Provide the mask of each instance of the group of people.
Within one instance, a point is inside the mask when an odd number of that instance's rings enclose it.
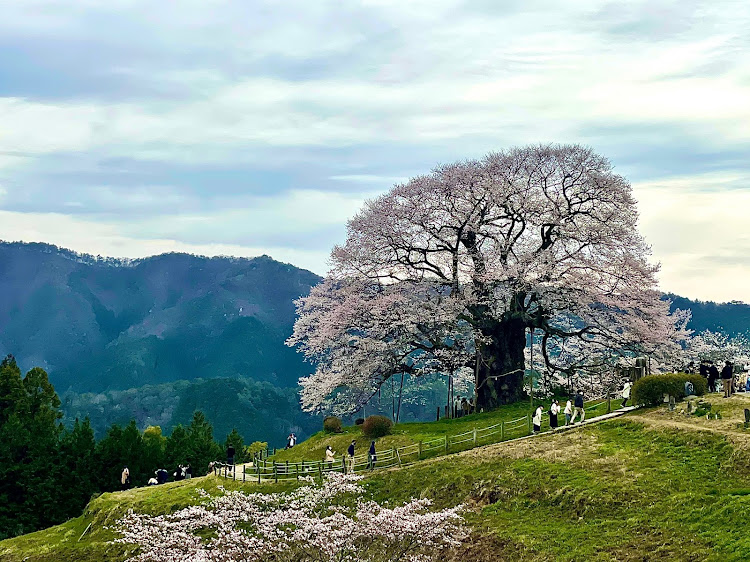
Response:
[[[154,476],[148,480],[147,485],[158,485],[166,483],[169,479],[169,475],[167,469],[161,468],[154,471]],[[173,474],[174,481],[178,481],[192,478],[192,468],[190,464],[183,465],[181,464]],[[122,490],[128,490],[131,486],[130,471],[126,465],[121,472],[121,484]]]
[[[355,469],[355,456],[356,440],[352,440],[347,450],[347,468],[348,472],[353,473]],[[376,449],[374,440],[372,440],[368,452],[368,470],[374,470],[377,459]],[[335,453],[330,445],[326,447],[324,461],[328,466],[331,470],[335,461]]]
[[[454,402],[453,409],[453,417],[458,418],[475,412],[474,399],[470,398],[457,396]]]
[[[713,362],[708,360],[702,360],[700,364],[699,371],[700,375],[707,379],[708,392],[718,392],[718,387],[717,382],[721,380],[724,398],[729,398],[740,387],[739,383],[734,374],[734,367],[730,360],[726,360],[721,372]],[[746,383],[746,390],[750,390],[750,377]]]

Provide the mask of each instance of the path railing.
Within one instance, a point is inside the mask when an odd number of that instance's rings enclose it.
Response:
[[[477,427],[459,434],[449,435],[396,448],[377,450],[374,469],[384,469],[403,466],[423,459],[435,457],[531,435],[533,431],[532,414],[512,420],[504,421],[485,427]],[[297,461],[284,461],[268,460],[272,450],[268,449],[255,455],[251,464],[233,466],[222,463],[215,463],[215,474],[240,481],[273,482],[288,480],[298,480],[303,477],[320,476],[330,472],[360,472],[370,469],[369,453],[356,455],[352,458],[346,455],[332,462],[303,460]],[[587,402],[584,410],[589,411],[606,403],[606,399],[598,398]]]

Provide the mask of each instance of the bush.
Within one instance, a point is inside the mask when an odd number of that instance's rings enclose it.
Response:
[[[329,433],[342,433],[342,424],[341,419],[335,416],[329,416],[324,419],[323,424],[324,430]]]
[[[362,426],[362,430],[364,435],[371,438],[378,438],[389,434],[394,423],[387,417],[376,415],[367,417]]]
[[[255,454],[268,449],[268,443],[266,442],[255,441],[249,445],[244,447],[244,456],[246,459],[250,459],[254,458]]]
[[[689,382],[693,384],[694,390],[696,395],[704,395],[706,391],[706,382],[704,378],[699,375],[680,373],[670,373],[672,374],[652,375],[639,379],[634,385],[632,389],[633,404],[657,405],[662,403],[664,394],[668,394],[676,399],[681,399],[685,397],[685,383]]]
[[[357,418],[355,421],[355,425],[359,426],[360,425],[364,424],[365,420],[364,418]]]

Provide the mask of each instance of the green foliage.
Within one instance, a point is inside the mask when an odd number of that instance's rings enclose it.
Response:
[[[685,397],[685,383],[689,382],[693,384],[696,395],[703,395],[706,391],[706,382],[704,378],[699,375],[694,375],[682,373],[674,373],[670,374],[664,374],[647,376],[640,379],[634,384],[632,391],[634,404],[659,405],[663,400],[664,394],[668,394],[679,400]]]
[[[355,420],[355,424],[356,426],[360,426],[360,425],[364,424],[365,419],[360,417]]]
[[[323,421],[323,427],[325,432],[330,433],[342,433],[342,424],[341,419],[335,416],[327,416]]]
[[[218,443],[213,440],[213,427],[202,412],[196,410],[190,425],[187,429],[187,442],[189,453],[187,458],[190,465],[192,466],[194,474],[206,474],[210,462],[224,458],[224,452]]]
[[[366,418],[362,426],[362,430],[364,435],[371,438],[376,438],[383,437],[390,434],[393,424],[392,420],[384,416],[374,415]]]
[[[249,445],[244,448],[244,456],[246,460],[253,459],[256,454],[268,449],[268,443],[266,442],[255,441]]]

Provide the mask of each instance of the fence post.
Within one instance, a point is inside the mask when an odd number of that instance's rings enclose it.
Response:
[[[299,463],[295,464],[295,468],[296,478],[298,482],[299,480]]]
[[[323,477],[322,462],[319,462],[318,465],[318,469],[319,475],[322,482]]]
[[[278,472],[276,463],[274,460],[274,475],[275,483],[278,483]]]
[[[477,430],[475,427],[473,430],[473,447],[476,447],[477,441]]]
[[[398,449],[394,449],[395,453],[396,454],[400,469],[402,467],[402,463],[400,455]]]
[[[418,456],[418,460],[421,459],[423,447],[423,442],[421,441],[419,441]]]
[[[527,415],[527,422],[529,434],[533,432],[532,422],[532,418],[530,413],[528,414]]]
[[[345,455],[342,455],[342,472],[343,474],[347,474],[346,461]]]
[[[258,465],[257,468],[258,484],[262,483],[261,482],[261,478],[260,465]]]
[[[245,467],[243,464],[242,467],[243,483],[245,483],[246,479],[246,472]]]
[[[445,452],[447,455],[449,448],[448,435],[446,435],[445,438]]]
[[[501,421],[500,431],[501,437],[500,439],[501,441],[505,439],[505,431],[504,426],[505,422],[503,421]]]

